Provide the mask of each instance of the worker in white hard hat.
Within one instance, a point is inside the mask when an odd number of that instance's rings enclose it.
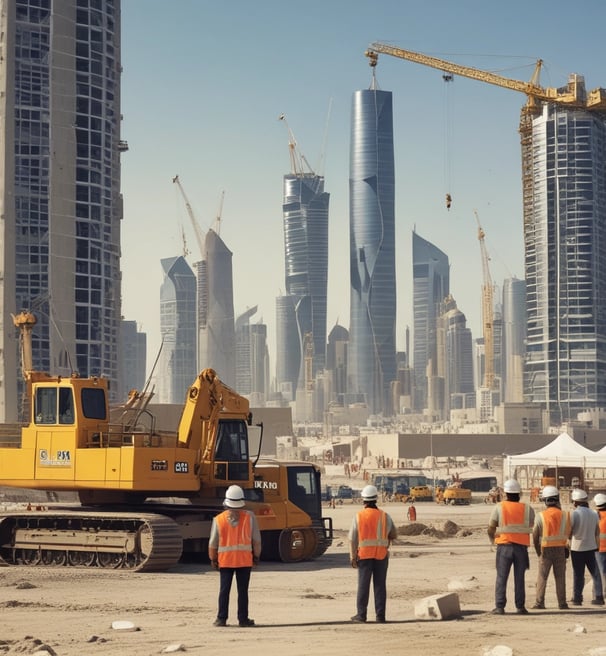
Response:
[[[514,579],[514,599],[517,614],[528,614],[525,604],[525,573],[529,566],[528,548],[530,544],[530,536],[534,522],[534,512],[530,504],[520,502],[521,488],[517,480],[512,479],[505,481],[503,486],[506,499],[498,503],[491,514],[487,531],[491,544],[496,544],[496,566],[495,607],[491,613],[502,616],[505,612],[507,583],[510,571],[513,565]]]
[[[213,626],[225,627],[227,623],[231,585],[235,574],[236,579],[238,598],[237,614],[239,626],[244,627],[254,626],[254,620],[249,618],[249,600],[248,591],[252,567],[258,563],[261,553],[261,537],[255,514],[245,509],[245,497],[242,487],[233,484],[227,489],[223,505],[226,510],[214,518],[212,523],[208,551],[212,566],[220,572],[220,588],[218,602],[218,612]]]
[[[605,604],[604,600],[602,580],[595,553],[598,551],[600,530],[598,513],[589,507],[587,492],[577,487],[571,494],[571,499],[575,508],[571,515],[571,558],[573,573],[573,595],[571,603],[576,606],[581,606],[583,602],[583,591],[585,583],[585,569],[588,570],[593,582],[593,597],[590,604],[601,606]]]
[[[594,498],[594,503],[599,516],[599,544],[598,551],[596,554],[596,558],[601,574],[603,591],[606,587],[606,494],[602,493],[597,493]]]
[[[386,580],[389,556],[389,546],[398,535],[390,515],[377,507],[378,489],[373,485],[368,485],[363,488],[361,495],[364,507],[354,517],[349,533],[350,553],[351,566],[358,569],[357,600],[356,598],[357,612],[350,620],[359,623],[366,622],[371,580],[373,585],[375,613],[377,623],[386,623]]]
[[[571,533],[571,522],[569,512],[561,510],[559,490],[554,485],[546,485],[541,492],[541,498],[546,506],[545,510],[536,515],[533,531],[533,544],[539,560],[536,589],[536,602],[532,608],[537,609],[545,609],[545,594],[548,577],[552,567],[555,582],[556,594],[559,609],[569,609],[566,599],[566,561],[569,551],[568,546]]]

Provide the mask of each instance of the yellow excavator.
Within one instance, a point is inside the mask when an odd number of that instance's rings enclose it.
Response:
[[[28,312],[13,318],[20,330],[23,373],[26,381],[29,423],[21,428],[20,434],[0,447],[0,486],[60,492],[76,492],[81,505],[54,504],[38,508],[0,513],[0,561],[12,565],[60,565],[126,568],[138,571],[159,571],[172,567],[184,555],[206,556],[212,518],[221,511],[226,488],[235,483],[245,490],[248,508],[256,513],[262,533],[262,558],[294,562],[320,556],[332,542],[332,520],[322,517],[320,469],[311,463],[252,461],[249,452],[248,431],[252,421],[248,400],[223,383],[212,368],[203,370],[189,388],[176,432],[155,431],[153,416],[142,422],[146,408],[134,412],[140,395],[132,393],[121,423],[111,423],[106,380],[98,377],[54,376],[31,369],[31,332],[36,319]]]

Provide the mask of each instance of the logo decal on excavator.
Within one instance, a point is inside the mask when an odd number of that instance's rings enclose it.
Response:
[[[151,470],[154,471],[167,471],[168,469],[168,464],[167,460],[152,460],[151,463]]]
[[[174,464],[174,469],[175,473],[189,473],[189,471],[188,462],[178,461],[177,460]]]
[[[268,489],[277,490],[278,486],[277,482],[271,481],[255,480],[254,483],[254,488],[257,489]]]
[[[39,454],[39,464],[42,466],[71,466],[71,454],[69,450],[57,450],[55,459],[51,457],[47,449],[40,449]]]

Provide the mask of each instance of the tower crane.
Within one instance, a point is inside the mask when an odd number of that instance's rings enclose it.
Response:
[[[221,194],[218,211],[216,216],[215,221],[213,228],[214,232],[220,237],[220,230],[222,213],[225,193],[224,189]]]
[[[487,252],[485,242],[485,234],[480,222],[478,214],[474,209],[474,213],[478,227],[478,238],[481,252],[483,280],[482,285],[482,317],[485,357],[484,376],[484,387],[491,390],[494,388],[495,378],[494,355],[494,285],[490,274],[489,263],[490,259]]]
[[[521,111],[519,130],[522,147],[522,173],[524,226],[526,227],[532,215],[533,199],[532,170],[532,119],[541,112],[542,103],[551,103],[575,109],[602,112],[606,111],[606,88],[597,88],[586,94],[582,76],[570,75],[568,83],[564,88],[540,87],[539,78],[543,60],[537,60],[534,72],[529,82],[520,81],[471,67],[458,64],[424,54],[400,48],[380,42],[373,42],[365,52],[371,67],[376,67],[379,54],[385,54],[398,58],[407,60],[440,70],[444,72],[484,82],[526,94],[527,100]]]
[[[201,256],[203,259],[205,256],[205,249],[204,245],[205,241],[205,236],[198,222],[195,217],[193,210],[179,179],[177,174],[173,179],[173,181],[177,186],[184,200],[188,214],[192,224]]]
[[[285,114],[281,114],[277,119],[284,122],[287,128],[289,137],[289,150],[292,174],[298,177],[309,175],[316,175],[303,154],[299,151],[295,137],[287,122]]]

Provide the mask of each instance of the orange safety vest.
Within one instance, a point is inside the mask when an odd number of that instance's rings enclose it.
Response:
[[[239,511],[239,517],[238,524],[234,526],[229,522],[228,518],[231,511],[225,511],[216,517],[216,521],[219,535],[218,558],[219,568],[233,568],[252,567],[253,562],[252,539],[252,528],[251,517],[248,511]]]
[[[606,511],[602,510],[598,511],[599,517],[599,552],[606,552]]]
[[[387,557],[389,544],[387,515],[384,511],[374,508],[365,508],[357,513],[356,518],[358,537],[358,559],[371,559],[382,560]]]
[[[514,543],[526,546],[530,546],[530,533],[532,529],[530,526],[530,506],[526,503],[511,501],[502,501],[497,508],[498,518],[498,523],[495,540],[495,544],[505,544]]]
[[[568,538],[570,537],[571,531],[570,517],[568,512],[565,512],[555,507],[551,507],[540,513],[543,528],[541,542],[541,547],[562,547],[566,546]]]

